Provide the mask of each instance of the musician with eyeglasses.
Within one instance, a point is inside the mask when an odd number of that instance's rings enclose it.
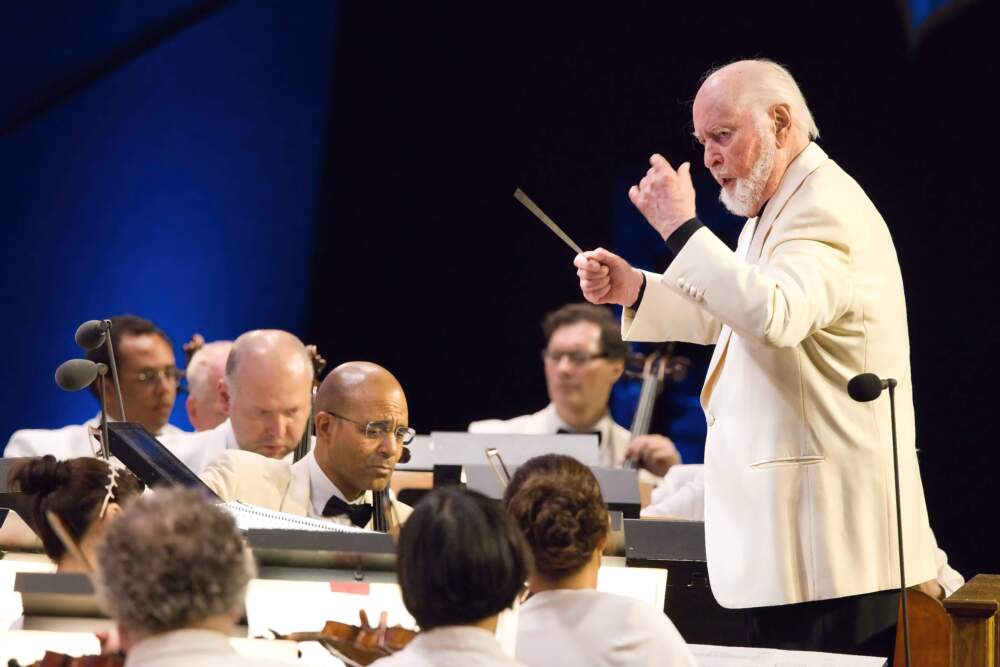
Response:
[[[112,316],[111,341],[114,348],[124,407],[128,421],[138,423],[153,435],[159,436],[183,433],[180,429],[168,423],[177,396],[179,381],[184,373],[177,366],[171,341],[164,331],[149,320],[132,315]],[[100,414],[85,423],[53,430],[43,429],[26,429],[15,432],[11,437],[4,451],[4,457],[36,457],[50,454],[61,460],[87,456],[96,456],[100,449],[99,443],[91,434],[91,429],[96,429],[100,422]],[[119,422],[122,418],[111,382],[105,382],[104,401],[109,419]],[[86,353],[87,359],[108,365],[109,361],[106,345]],[[88,388],[97,398],[100,383],[95,383]]]
[[[632,440],[630,431],[614,421],[607,406],[612,388],[624,372],[627,348],[620,335],[619,326],[607,308],[580,303],[566,305],[547,315],[542,323],[547,345],[541,353],[550,405],[535,413],[506,420],[493,419],[474,422],[469,425],[469,432],[517,434],[594,433],[599,437],[598,463],[605,467],[621,467],[626,459],[632,459],[654,476],[663,476],[670,467],[680,462],[680,456],[670,438],[655,434],[641,435]]]
[[[315,401],[315,445],[310,453],[295,463],[267,458],[243,450],[227,450],[208,467],[200,477],[225,501],[235,500],[270,509],[302,516],[324,517],[341,524],[369,528],[375,524],[374,507],[379,505],[378,493],[385,501],[384,510],[393,526],[405,521],[413,509],[394,498],[388,488],[391,476],[407,444],[413,439],[415,432],[410,426],[406,397],[397,379],[386,369],[370,362],[348,362],[333,369],[320,386]]]

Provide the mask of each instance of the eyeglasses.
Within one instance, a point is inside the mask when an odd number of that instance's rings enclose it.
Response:
[[[320,411],[329,414],[334,417],[350,422],[362,428],[367,439],[378,440],[384,439],[390,433],[392,433],[396,441],[404,445],[409,444],[415,436],[416,432],[413,428],[397,425],[394,419],[390,420],[375,420],[365,423],[357,421],[329,411]]]
[[[184,371],[174,366],[159,368],[147,368],[141,370],[132,376],[140,383],[149,386],[156,384],[159,380],[163,379],[172,384],[177,384],[184,375]]]
[[[573,366],[582,366],[596,359],[608,357],[603,353],[594,354],[581,351],[561,351],[544,349],[541,353],[541,357],[543,361],[549,361],[558,364],[564,356],[567,358]]]

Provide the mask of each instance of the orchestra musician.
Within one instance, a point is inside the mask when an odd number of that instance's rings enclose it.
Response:
[[[138,423],[153,435],[163,436],[184,433],[167,422],[174,406],[181,374],[176,365],[172,344],[166,333],[150,321],[133,315],[119,315],[111,318],[111,337],[126,416],[130,422]],[[4,457],[35,457],[50,454],[60,459],[97,455],[101,447],[89,432],[100,425],[100,414],[85,423],[53,430],[45,429],[25,429],[17,431],[12,435],[4,451]],[[122,421],[112,382],[108,381],[104,383],[105,390],[104,403],[110,420]],[[109,365],[109,360],[106,345],[85,353],[89,360]],[[97,398],[100,383],[90,385],[90,390]]]
[[[402,527],[397,548],[397,575],[405,606],[420,626],[420,633],[401,651],[372,663],[381,667],[512,667],[523,664],[504,653],[495,636],[501,612],[510,608],[521,593],[529,570],[530,556],[518,527],[497,502],[478,493],[453,486],[433,490],[418,503],[406,525]]]
[[[315,446],[310,453],[295,463],[258,456],[248,451],[228,449],[203,472],[202,478],[224,501],[236,500],[282,512],[311,517],[326,517],[339,523],[372,528],[374,494],[383,493],[388,501],[386,509],[391,524],[403,523],[413,509],[395,500],[388,489],[389,481],[405,445],[416,435],[410,426],[406,397],[397,379],[386,369],[368,362],[348,362],[332,370],[320,386],[315,401]]]
[[[238,655],[228,642],[243,611],[245,590],[254,571],[253,561],[233,520],[225,511],[193,490],[171,488],[159,489],[132,502],[108,529],[104,541],[99,545],[95,586],[99,603],[115,622],[121,647],[126,653],[125,667],[227,667],[241,665],[264,667],[295,664]]]
[[[867,371],[895,379],[907,586],[934,579],[934,549],[916,456],[905,298],[898,261],[887,225],[859,185],[814,142],[819,132],[797,83],[786,69],[766,59],[735,62],[707,75],[692,104],[695,136],[704,146],[704,163],[721,187],[720,199],[731,212],[748,218],[735,253],[698,220],[689,163],[675,170],[661,155],[652,155],[648,172],[628,195],[676,256],[664,274],[639,272],[618,256],[603,249],[582,253],[574,259],[584,296],[592,302],[625,305],[622,327],[626,340],[675,340],[716,345],[701,396],[708,426],[704,470],[706,549],[713,594],[723,606],[746,609],[749,643],[759,646],[891,656],[898,610],[899,564],[889,414],[883,403],[858,403],[845,390],[852,377]]]
[[[241,450],[276,459],[289,457],[301,439],[310,415],[312,395],[313,368],[310,356],[302,342],[291,333],[280,330],[254,330],[240,335],[234,342],[227,357],[224,376],[218,381],[217,392],[228,418],[213,429],[191,434],[183,434],[162,438],[163,443],[180,457],[189,468],[198,473],[225,451]]]
[[[185,405],[189,420],[197,432],[211,430],[224,422],[228,415],[219,385],[224,376],[226,363],[233,341],[219,340],[203,344],[193,353],[185,371],[188,394]]]
[[[614,422],[608,407],[612,387],[623,374],[628,350],[621,338],[619,327],[608,308],[582,303],[566,305],[548,314],[542,323],[547,345],[542,354],[547,389],[550,403],[540,411],[506,420],[495,419],[472,422],[467,430],[473,433],[543,434],[568,433],[597,433],[599,440],[599,464],[604,467],[621,467],[627,458],[634,460],[655,477],[663,476],[670,467],[682,461],[680,455],[670,439],[662,435],[648,434],[632,439],[629,430]]]
[[[111,522],[116,519],[123,507],[141,494],[144,486],[131,472],[113,467],[103,460],[92,457],[82,457],[58,461],[52,454],[36,458],[27,458],[17,463],[10,475],[11,485],[31,497],[32,519],[46,555],[57,564],[58,572],[89,572],[96,559],[97,547],[103,539]],[[49,512],[55,514],[80,551],[76,553],[69,551],[54,530],[47,517]]]
[[[517,658],[527,665],[537,667],[559,664],[675,666],[694,667],[694,657],[674,625],[661,610],[639,600],[596,590],[600,560],[610,532],[608,510],[593,471],[572,457],[550,454],[531,459],[519,467],[504,492],[504,503],[525,536],[534,560],[529,583],[530,597],[521,605],[518,625]]]

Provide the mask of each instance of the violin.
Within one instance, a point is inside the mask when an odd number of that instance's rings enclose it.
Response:
[[[120,652],[106,653],[98,655],[89,655],[77,657],[50,651],[46,651],[42,659],[25,667],[123,667],[125,660],[125,654]],[[15,660],[11,660],[8,667],[22,667]]]
[[[377,626],[370,625],[366,612],[360,609],[360,625],[353,625],[329,620],[319,632],[308,632],[292,633],[283,635],[272,631],[276,639],[295,641],[317,641],[349,667],[368,665],[380,658],[388,656],[404,648],[419,632],[406,629],[398,625],[389,627],[387,623],[387,612],[382,612]]]

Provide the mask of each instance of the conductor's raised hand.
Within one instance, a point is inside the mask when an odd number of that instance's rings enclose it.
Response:
[[[690,163],[686,162],[675,171],[663,156],[655,154],[650,157],[650,168],[639,184],[631,187],[629,191],[629,198],[661,236],[665,240],[681,225],[695,216],[695,192],[690,175]]]
[[[574,260],[580,282],[581,290],[585,299],[593,304],[617,304],[630,307],[638,299],[642,281],[642,274],[622,258],[602,248],[577,254]]]

